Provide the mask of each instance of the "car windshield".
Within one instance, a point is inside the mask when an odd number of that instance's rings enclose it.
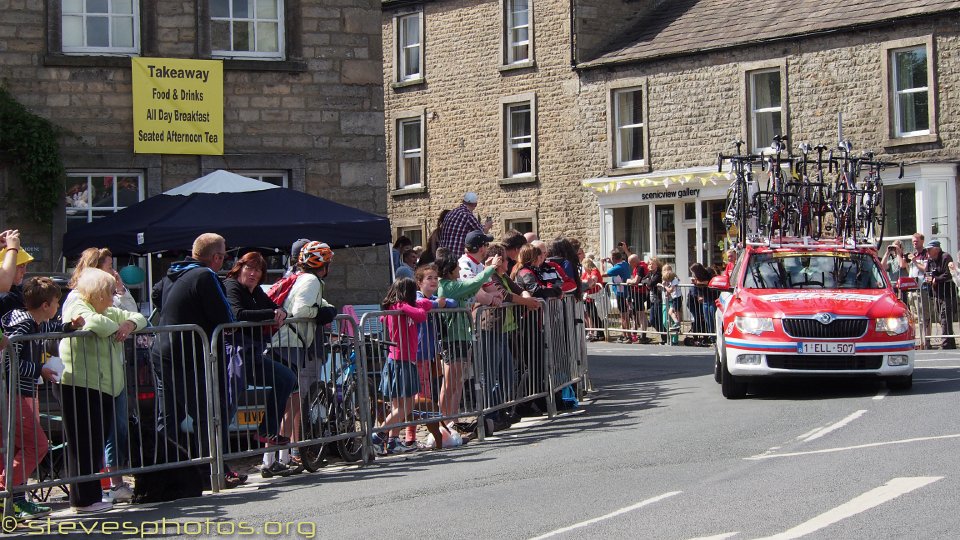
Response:
[[[842,252],[775,252],[753,254],[747,266],[744,287],[754,289],[789,289],[800,288],[823,289],[882,289],[886,286],[882,274],[873,257],[867,254]]]

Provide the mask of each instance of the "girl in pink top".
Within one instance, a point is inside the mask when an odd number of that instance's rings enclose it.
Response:
[[[397,315],[387,315],[382,318],[389,341],[393,343],[389,348],[388,359],[383,368],[380,391],[391,401],[391,411],[383,421],[383,425],[391,425],[407,421],[413,408],[414,397],[419,390],[419,378],[416,363],[418,340],[418,324],[425,322],[432,303],[427,299],[416,299],[417,285],[414,280],[407,278],[400,278],[392,284],[381,304],[381,309],[402,312]],[[390,430],[385,446],[378,442],[379,437],[374,437],[375,450],[382,454],[400,453],[416,450],[416,445],[410,445],[398,439],[401,429],[397,427]]]

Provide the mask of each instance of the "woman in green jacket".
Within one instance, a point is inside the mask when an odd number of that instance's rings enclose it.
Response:
[[[75,290],[80,298],[68,305],[62,317],[66,320],[73,320],[80,316],[86,322],[81,330],[93,335],[64,338],[61,342],[59,351],[65,367],[61,380],[61,400],[67,441],[68,473],[71,477],[98,473],[103,458],[104,442],[110,423],[114,421],[114,398],[125,391],[126,382],[123,357],[123,341],[134,331],[144,328],[147,322],[142,314],[113,307],[113,298],[116,287],[115,278],[105,271],[95,268],[86,268],[78,277]],[[99,479],[72,484],[69,492],[70,504],[76,512],[87,513],[106,511],[112,507],[111,503],[103,502]]]
[[[443,417],[454,417],[458,412],[463,390],[463,376],[466,365],[470,360],[473,337],[470,327],[470,316],[464,313],[455,313],[446,316],[445,331],[442,338],[443,378],[440,397],[440,410]],[[458,258],[447,249],[439,249],[435,263],[440,278],[438,296],[455,300],[461,305],[475,296],[484,284],[488,282],[500,263],[501,256],[496,256],[487,260],[485,269],[476,276],[468,280],[458,280],[459,272]]]

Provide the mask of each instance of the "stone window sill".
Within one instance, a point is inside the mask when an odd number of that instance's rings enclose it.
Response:
[[[883,142],[883,146],[887,148],[919,144],[939,143],[940,141],[939,136],[933,132],[932,134],[888,139]]]
[[[390,191],[391,197],[399,197],[407,195],[420,194],[428,192],[425,186],[420,185],[418,186],[408,187],[394,190]]]
[[[501,179],[499,182],[500,186],[509,185],[521,184],[536,183],[537,181],[537,175],[530,175],[532,176],[510,177]]]

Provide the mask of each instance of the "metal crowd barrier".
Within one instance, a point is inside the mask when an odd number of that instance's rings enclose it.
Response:
[[[617,334],[620,340],[634,341],[638,338],[652,339],[655,335],[664,343],[670,342],[677,331],[670,329],[666,312],[667,302],[665,294],[661,291],[657,297],[660,301],[654,304],[648,288],[638,285],[605,283],[603,291],[587,298],[592,303],[595,316],[588,316],[588,320],[593,317],[600,318],[603,326],[597,326],[595,321],[585,327],[585,331],[597,333],[602,332],[606,341],[614,341],[613,334]]]
[[[210,384],[207,337],[195,324],[148,328],[132,334],[125,342],[105,348],[92,332],[46,333],[12,337],[3,352],[2,386],[3,471],[16,473],[0,495],[7,498],[29,491],[34,500],[46,501],[54,488],[67,492],[82,483],[95,482],[98,495],[101,479],[182,467],[209,466],[199,474],[216,474],[215,437],[206,405],[213,394]],[[32,357],[43,354],[47,368],[59,362],[51,359],[69,351],[74,385],[23,380],[20,373],[22,355],[18,350]],[[110,355],[112,347],[122,347],[123,363],[115,364]],[[81,373],[96,374],[96,381],[81,379]],[[121,389],[115,397],[111,393],[117,382]],[[12,505],[4,505],[5,512],[11,512]]]
[[[197,467],[200,475],[210,474],[212,490],[222,489],[224,461],[297,447],[306,467],[322,465],[324,455],[335,448],[346,461],[372,460],[371,434],[423,425],[440,439],[436,423],[476,417],[478,437],[485,436],[485,416],[543,397],[550,417],[556,413],[555,393],[573,385],[581,392],[589,385],[585,340],[584,304],[572,296],[542,302],[537,311],[515,305],[431,310],[424,324],[433,346],[402,373],[387,359],[389,351],[418,346],[405,331],[386,334],[389,325],[371,323],[392,318],[399,328],[406,329],[410,317],[397,311],[370,312],[358,322],[346,315],[337,316],[331,332],[321,328],[307,347],[277,341],[271,323],[234,323],[217,327],[209,339],[197,325],[151,327],[137,332],[124,342],[124,362],[115,372],[123,378],[123,390],[115,399],[117,411],[96,416],[80,395],[61,384],[37,385],[37,431],[25,438],[19,419],[30,405],[19,398],[19,360],[15,345],[36,346],[59,339],[59,348],[75,350],[74,365],[95,361],[98,373],[115,373],[88,331],[13,337],[3,352],[4,369],[0,370],[0,409],[4,471],[12,471],[16,449],[36,449],[40,463],[31,477],[9,480],[0,499],[29,491],[36,500],[45,500],[51,490],[78,483],[184,467]],[[291,438],[283,444],[265,444],[260,436],[279,435]],[[288,319],[283,326],[308,329],[306,319]],[[112,446],[112,466],[105,470],[104,446]],[[405,384],[412,384],[415,376],[417,392],[397,392]],[[283,380],[293,397],[281,398]],[[125,423],[129,428],[126,440],[121,436]]]
[[[361,406],[366,400],[368,385],[359,383],[367,380],[360,357],[356,321],[345,315],[338,315],[332,332],[310,319],[290,318],[283,322],[288,331],[276,329],[273,322],[241,322],[222,325],[215,329],[212,339],[217,374],[221,381],[217,386],[217,401],[227,405],[214,411],[225,415],[222,421],[217,420],[221,462],[296,448],[304,468],[312,472],[323,466],[327,454],[336,451],[348,462],[361,460],[364,442],[363,415],[370,410]],[[278,435],[290,440],[270,439]]]
[[[938,287],[931,287],[923,285],[918,289],[901,292],[901,298],[909,307],[915,319],[918,345],[922,348],[927,349],[937,345],[949,344],[951,341],[956,342],[960,335],[957,331],[960,318],[960,307],[958,307],[958,288],[952,281],[943,284]]]

